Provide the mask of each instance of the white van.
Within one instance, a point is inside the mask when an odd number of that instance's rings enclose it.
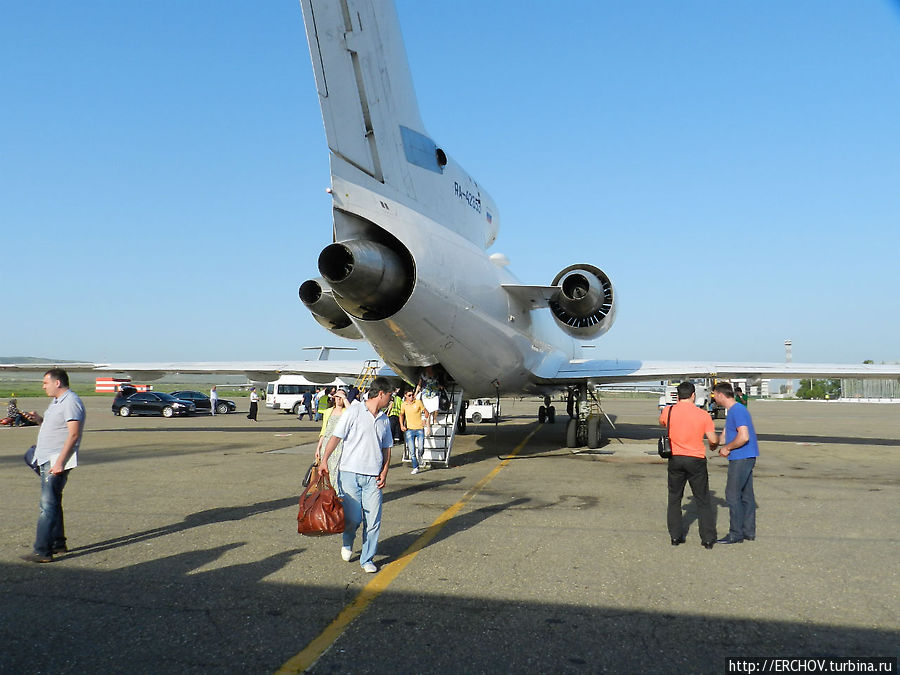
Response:
[[[342,380],[336,379],[326,385],[317,384],[299,375],[282,375],[279,379],[267,384],[265,402],[267,407],[276,410],[282,410],[297,415],[301,404],[303,394],[308,391],[314,394],[317,387],[328,386],[346,386]]]

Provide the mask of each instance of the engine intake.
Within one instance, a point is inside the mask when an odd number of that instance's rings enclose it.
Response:
[[[362,339],[361,334],[346,312],[337,304],[332,291],[323,278],[306,280],[299,288],[299,296],[304,305],[308,308],[317,322],[334,334],[347,339]]]
[[[608,276],[598,268],[585,264],[577,264],[564,269],[555,278],[552,285],[560,287],[548,303],[556,321],[567,333],[575,337],[590,339],[597,337],[607,332],[614,322],[616,309],[614,288]]]

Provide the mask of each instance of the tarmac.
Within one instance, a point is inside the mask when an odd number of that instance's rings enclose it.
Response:
[[[64,496],[69,553],[41,566],[19,560],[33,543],[40,483],[20,458],[37,437],[37,428],[0,429],[0,598],[0,673],[268,673],[279,672],[430,673],[498,673],[729,672],[729,657],[899,656],[898,523],[900,519],[900,413],[896,405],[754,401],[750,406],[763,451],[754,475],[759,511],[757,541],[702,549],[692,500],[686,497],[687,544],[672,547],[666,529],[666,466],[656,455],[656,401],[607,399],[603,406],[615,424],[599,453],[562,448],[564,423],[537,425],[537,400],[504,401],[502,422],[473,426],[455,442],[451,469],[435,468],[413,476],[396,446],[385,492],[377,575],[361,572],[358,541],[351,563],[341,561],[339,537],[304,538],[296,533],[297,501],[319,426],[263,407],[257,424],[242,415],[166,419],[114,417],[108,397],[85,397],[88,413],[79,467],[72,472]],[[726,460],[710,459],[710,478],[721,536],[727,532],[728,511],[724,501]],[[47,399],[20,399],[20,408],[45,410]]]

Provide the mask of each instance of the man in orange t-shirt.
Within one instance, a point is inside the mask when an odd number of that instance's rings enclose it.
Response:
[[[698,507],[701,544],[708,549],[712,549],[717,537],[713,511],[709,495],[707,463],[703,440],[705,435],[711,451],[718,446],[718,439],[711,416],[695,405],[695,388],[692,382],[683,382],[677,386],[678,402],[673,406],[663,409],[659,419],[660,425],[667,426],[673,454],[668,461],[668,500],[667,523],[672,545],[675,546],[685,542],[681,504],[683,496],[685,483],[689,482]]]

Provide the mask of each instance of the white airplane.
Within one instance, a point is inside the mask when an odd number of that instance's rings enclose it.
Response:
[[[505,255],[487,253],[499,234],[500,214],[489,194],[428,135],[420,116],[394,4],[389,0],[300,0],[330,155],[334,242],[319,254],[319,277],[302,283],[298,294],[318,322],[340,337],[367,340],[384,361],[381,372],[415,382],[424,366],[438,366],[471,398],[523,393],[545,394],[538,419],[552,422],[556,413],[548,398],[551,393],[568,390],[571,416],[566,429],[566,445],[586,444],[595,448],[600,442],[600,416],[588,414],[588,401],[596,384],[694,377],[743,378],[891,378],[900,376],[900,365],[685,362],[592,359],[585,356],[586,341],[601,337],[613,324],[618,302],[612,282],[604,272],[590,263],[574,264],[560,271],[549,285],[524,285],[510,272]],[[283,373],[298,373],[317,383],[361,373],[362,361],[318,361],[200,363],[60,364],[71,369],[129,373],[139,379],[156,379],[164,373],[244,373],[253,381],[268,381]]]
[[[575,408],[567,430],[567,441],[599,442],[599,417],[586,415],[585,406],[594,385],[611,382],[662,380],[680,377],[894,377],[900,375],[900,366],[761,363],[691,363],[584,359],[582,343],[602,336],[613,325],[618,301],[610,278],[594,264],[574,264],[560,271],[549,285],[524,285],[509,271],[506,256],[486,252],[497,239],[501,218],[492,197],[428,135],[420,116],[394,3],[386,0],[300,0],[330,155],[334,242],[322,251],[317,262],[321,276],[300,285],[299,297],[322,325],[341,337],[366,339],[394,371],[414,383],[422,366],[439,365],[469,398],[524,392],[545,393],[568,389]],[[553,419],[555,412],[546,397],[538,417]]]

